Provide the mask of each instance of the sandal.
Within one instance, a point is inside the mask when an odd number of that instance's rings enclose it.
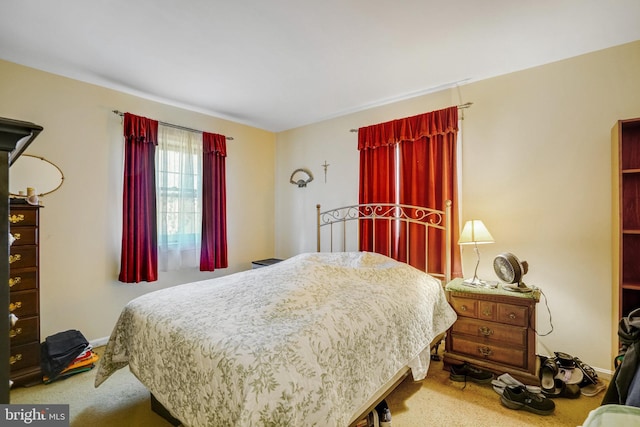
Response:
[[[554,390],[547,390],[543,389],[542,393],[547,397],[552,398],[562,397],[572,399],[578,398],[580,396],[581,392],[580,388],[574,384],[568,384],[561,380],[562,379],[554,378]]]
[[[596,381],[596,383],[587,385],[581,388],[580,390],[583,395],[590,397],[596,396],[598,394],[602,391],[606,389],[606,385],[602,382]]]
[[[555,384],[554,377],[559,373],[558,367],[554,359],[549,358],[545,356],[539,356],[541,360],[541,363],[539,371],[539,377],[541,381],[541,387],[543,392],[554,392],[555,388]]]
[[[555,378],[563,381],[568,384],[579,384],[583,381],[584,377],[583,373],[580,369],[576,368],[570,368],[559,367],[559,371]]]
[[[598,380],[598,376],[594,369],[590,366],[581,361],[578,357],[575,357],[574,360],[577,366],[583,373],[583,380],[578,384],[582,387],[592,384],[593,385],[597,384]]]
[[[571,369],[575,367],[575,362],[574,357],[566,353],[562,352],[554,352],[555,356],[555,360],[558,366],[568,369]]]

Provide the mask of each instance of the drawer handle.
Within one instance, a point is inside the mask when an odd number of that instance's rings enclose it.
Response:
[[[14,255],[10,255],[9,258],[9,263],[11,264],[17,261],[20,261],[21,259],[21,254],[16,254]]]
[[[513,312],[512,312],[508,314],[509,319],[514,320],[512,319],[516,319],[517,315]]]
[[[493,316],[492,315],[492,310],[489,308],[485,308],[483,311],[484,316],[489,317]]]
[[[23,214],[14,215],[16,214],[14,214],[9,216],[9,221],[13,224],[15,224],[24,221],[25,218]]]
[[[22,355],[23,354],[19,353],[14,356],[12,356],[9,358],[9,362],[11,366],[12,365],[22,360]]]
[[[9,307],[9,311],[12,312],[17,309],[21,308],[22,306],[22,302],[20,301],[15,302],[17,303],[10,303]]]
[[[490,356],[494,353],[493,352],[489,347],[483,346],[485,347],[478,347],[478,352],[484,356],[485,358]]]
[[[20,240],[21,238],[21,233],[12,233],[12,237],[13,236],[15,240]]]
[[[14,338],[16,336],[21,334],[22,332],[22,328],[17,328],[15,329],[11,329],[9,333],[10,338]]]
[[[17,284],[21,283],[21,276],[17,276],[13,278],[10,278],[9,281],[9,286],[10,288]]]
[[[467,307],[466,305],[462,305],[460,308],[461,311],[465,312],[467,311]]]
[[[493,330],[485,326],[481,326],[483,327],[479,327],[479,332],[486,337],[487,337],[494,334]]]

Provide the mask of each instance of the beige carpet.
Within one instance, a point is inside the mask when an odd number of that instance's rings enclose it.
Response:
[[[386,399],[392,412],[392,427],[451,426],[489,427],[504,426],[580,426],[591,410],[599,406],[604,392],[594,397],[582,396],[576,400],[556,399],[556,412],[549,416],[540,416],[526,412],[507,409],[500,404],[499,397],[489,385],[479,385],[469,382],[463,390],[463,383],[449,381],[448,372],[442,370],[442,362],[432,362],[428,377],[424,382],[414,383],[409,377]],[[148,390],[126,369],[120,370],[97,389],[93,386],[96,369],[47,385],[40,385],[27,388],[16,388],[11,391],[11,403],[70,404],[71,427],[170,427],[169,423],[151,411]]]

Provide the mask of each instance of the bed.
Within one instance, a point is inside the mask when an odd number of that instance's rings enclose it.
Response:
[[[447,303],[440,279],[381,254],[340,249],[336,251],[303,253],[268,267],[244,271],[215,279],[181,285],[147,294],[133,300],[125,306],[113,330],[96,374],[95,387],[100,386],[113,372],[128,365],[131,371],[151,392],[156,411],[186,426],[345,426],[353,424],[410,371],[415,380],[424,379],[429,365],[431,347],[454,322],[457,315]],[[358,219],[341,213],[321,213],[318,208],[318,246],[323,226],[333,235],[336,223],[344,236],[346,223]],[[446,233],[446,212],[435,211],[424,219],[425,228],[436,227]],[[448,271],[438,273],[448,278]]]

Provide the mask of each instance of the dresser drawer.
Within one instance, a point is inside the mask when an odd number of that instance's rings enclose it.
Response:
[[[500,303],[497,308],[498,310],[498,321],[504,323],[518,326],[527,327],[529,324],[528,314],[529,312],[527,307],[523,306]]]
[[[478,314],[477,318],[485,320],[494,321],[497,319],[497,315],[498,311],[497,308],[498,304],[496,302],[480,300],[478,302]]]
[[[460,334],[483,339],[486,343],[497,343],[501,345],[511,345],[523,347],[527,346],[527,329],[513,326],[505,325],[498,323],[480,321],[475,319],[459,318],[454,324],[451,329],[453,334]]]
[[[9,219],[9,223],[10,227],[15,226],[35,226],[37,223],[37,209],[23,209],[12,207],[10,207]]]
[[[12,346],[20,345],[34,341],[39,342],[39,317],[34,316],[32,317],[21,317],[10,329],[9,335],[10,337],[10,345]]]
[[[454,309],[459,316],[477,318],[478,314],[478,300],[468,298],[458,297],[450,297],[450,304]]]
[[[28,267],[32,267],[37,265],[37,255],[36,257],[37,250],[37,246],[14,246],[12,245],[10,249],[10,254],[9,265],[10,269],[15,269]]]
[[[30,269],[25,270],[21,270],[10,272],[9,285],[10,291],[16,291],[32,289],[37,289],[37,271],[35,267]]]
[[[17,316],[18,318],[38,315],[39,311],[38,296],[38,290],[28,290],[24,291],[10,292],[10,299],[9,312]]]
[[[10,353],[10,360],[9,358],[11,372],[17,371],[24,368],[40,365],[40,342],[34,342],[29,344],[19,345],[11,348]]]
[[[11,227],[10,232],[15,239],[11,247],[17,246],[26,245],[35,245],[37,241],[37,231],[35,227]]]
[[[478,359],[483,359],[519,368],[526,368],[527,355],[525,349],[512,346],[507,346],[495,345],[490,343],[477,341],[456,336],[451,338],[451,349],[455,352],[465,354]]]

